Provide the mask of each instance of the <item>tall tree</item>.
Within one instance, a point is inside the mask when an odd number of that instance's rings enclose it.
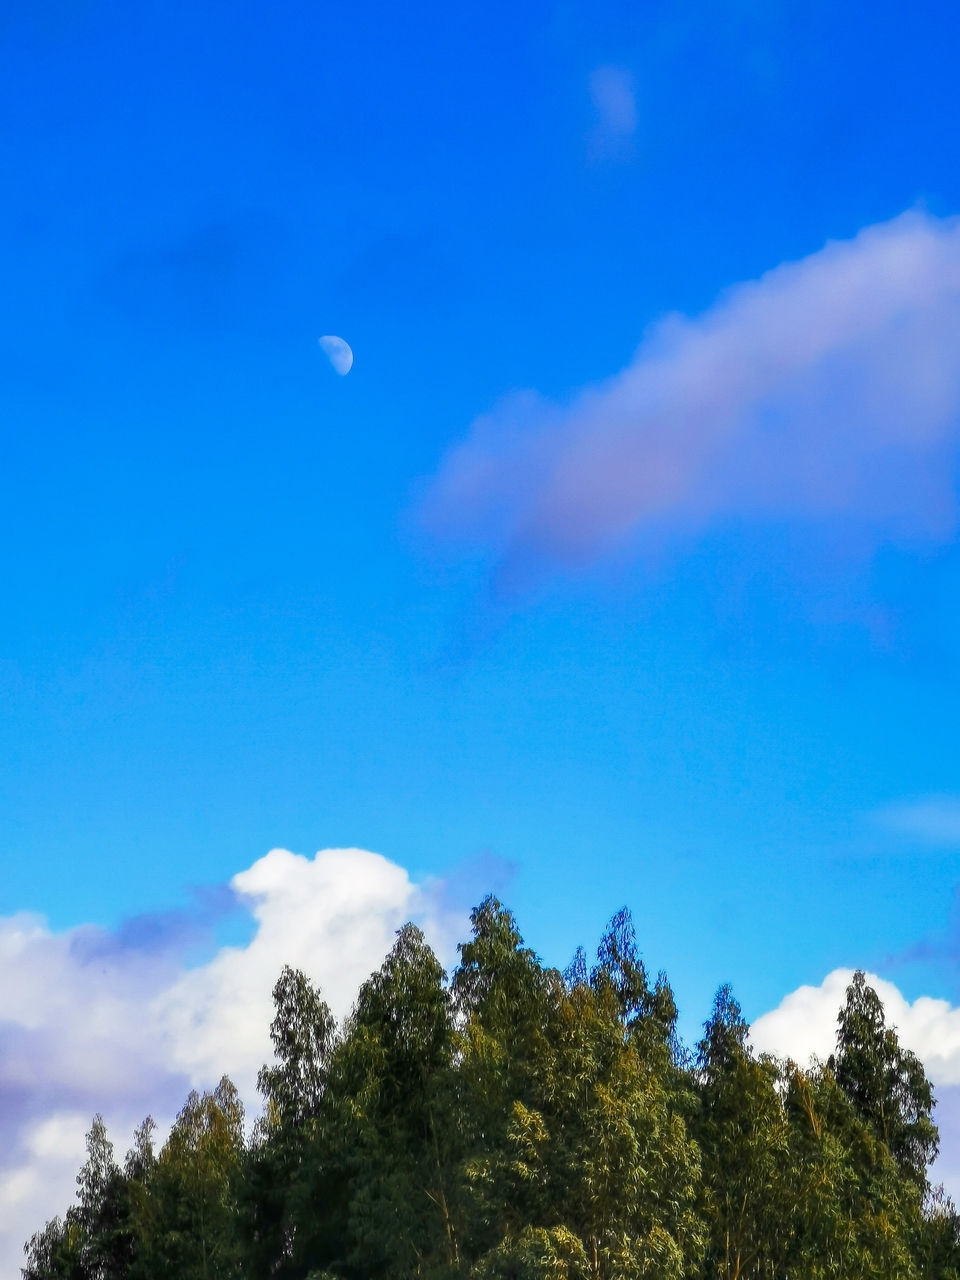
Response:
[[[266,1106],[246,1162],[241,1191],[241,1224],[248,1265],[257,1276],[292,1278],[304,1275],[340,1252],[343,1189],[338,1186],[322,1138],[327,1069],[337,1036],[336,1022],[321,995],[301,971],[285,966],[273,990],[275,1013],[270,1032],[275,1054],[274,1063],[261,1069],[257,1084]]]
[[[565,976],[546,966],[526,947],[511,913],[492,896],[478,906],[451,985],[419,930],[405,925],[380,969],[364,983],[341,1035],[319,993],[300,972],[285,967],[274,990],[273,1060],[258,1076],[265,1109],[248,1148],[238,1094],[226,1077],[212,1093],[191,1094],[158,1155],[149,1118],[139,1127],[121,1172],[99,1115],[91,1126],[75,1204],[27,1244],[24,1280],[457,1280],[832,1280],[960,1280],[960,1217],[950,1201],[927,1187],[927,1165],[936,1148],[932,1092],[917,1058],[901,1047],[876,994],[857,973],[839,1015],[837,1054],[805,1071],[751,1051],[746,1021],[728,987],[721,988],[693,1061],[676,1044],[674,999],[664,977],[650,981],[626,910],[610,921],[591,969],[582,950]]]
[[[77,1176],[77,1203],[69,1208],[63,1219],[54,1219],[26,1245],[27,1265],[22,1269],[25,1280],[58,1280],[62,1277],[72,1280],[124,1280],[134,1259],[135,1243],[126,1179],[114,1160],[114,1149],[101,1116],[97,1113],[86,1136],[87,1157]]]
[[[917,1259],[920,1271],[926,1280],[960,1280],[960,1215],[951,1197],[946,1194],[941,1184],[931,1189],[925,1201],[922,1224],[917,1239]]]
[[[460,1017],[501,1045],[514,1070],[521,1078],[525,1073],[531,1048],[544,1029],[545,1002],[552,998],[557,976],[556,971],[544,969],[534,952],[525,945],[512,914],[496,897],[489,894],[471,914],[472,938],[459,946],[460,961],[452,980],[453,997]]]
[[[505,1259],[523,1260],[537,1241],[544,1245],[550,1266],[573,1267],[588,1280],[654,1276],[667,1280],[687,1275],[701,1252],[702,1228],[696,1209],[700,1172],[699,1156],[680,1115],[672,1108],[663,1054],[647,1057],[623,1014],[623,1003],[615,983],[600,982],[594,987],[580,983],[568,991],[560,987],[558,1014],[550,1036],[539,1041],[537,1083],[529,1104],[515,1101],[507,1134],[510,1161],[502,1169],[505,1194],[502,1218],[509,1228],[506,1237],[483,1265],[502,1269]]]
[[[444,971],[418,929],[410,923],[398,932],[397,941],[380,969],[361,988],[343,1042],[332,1060],[329,1087],[341,1138],[344,1173],[350,1179],[348,1215],[350,1237],[347,1263],[359,1274],[397,1280],[413,1276],[444,1275],[460,1268],[460,1248],[456,1180],[456,1114],[452,1107],[453,1027]]]
[[[846,991],[846,1001],[839,1014],[836,1053],[828,1060],[838,1083],[852,1104],[856,1113],[870,1125],[879,1139],[886,1145],[902,1173],[913,1180],[921,1192],[927,1187],[927,1167],[938,1152],[939,1134],[932,1117],[934,1103],[931,1085],[917,1056],[902,1047],[894,1029],[886,1025],[884,1007],[877,993],[867,984],[863,971],[857,971]]]
[[[154,1177],[157,1166],[157,1156],[154,1144],[156,1125],[151,1115],[147,1117],[135,1130],[132,1145],[125,1158],[124,1169],[127,1196],[130,1208],[130,1224],[134,1242],[133,1258],[128,1269],[128,1280],[153,1280],[154,1271],[151,1260],[152,1247],[157,1234],[157,1199],[154,1186]]]
[[[561,974],[543,967],[535,953],[525,945],[512,913],[491,894],[471,913],[472,937],[460,945],[460,962],[452,978],[452,992],[457,1023],[457,1100],[463,1135],[462,1183],[468,1208],[464,1220],[465,1251],[474,1260],[501,1246],[505,1221],[514,1221],[517,1213],[507,1169],[512,1160],[508,1136],[517,1107],[535,1107],[544,1049],[559,1016],[565,988]]]
[[[69,1210],[64,1218],[58,1216],[47,1222],[43,1229],[33,1235],[23,1248],[26,1258],[21,1274],[23,1280],[87,1280],[81,1254],[81,1235],[73,1211]]]
[[[632,915],[625,906],[613,916],[606,928],[598,948],[597,962],[592,971],[590,980],[595,989],[610,987],[621,1020],[633,1037],[643,1037],[645,1053],[652,1052],[655,1046],[673,1047],[677,1010],[669,984],[661,972],[652,988],[639,950]]]
[[[158,1159],[150,1181],[154,1215],[152,1236],[144,1242],[144,1269],[151,1279],[176,1275],[177,1280],[233,1280],[241,1274],[242,1257],[238,1230],[237,1197],[244,1149],[243,1110],[235,1085],[225,1076],[212,1092],[191,1092],[175,1122]]]
[[[816,1065],[807,1073],[788,1063],[784,1069],[784,1103],[789,1129],[784,1168],[788,1197],[784,1203],[784,1219],[789,1228],[782,1275],[788,1280],[860,1280],[890,1276],[905,1280],[928,1272],[916,1268],[914,1255],[918,1204],[914,1184],[904,1180],[884,1143],[855,1111],[829,1069]]]
[[[302,971],[285,966],[273,989],[275,1013],[270,1030],[275,1056],[274,1065],[262,1067],[258,1077],[258,1088],[265,1101],[267,1128],[292,1128],[310,1123],[320,1115],[329,1056],[336,1039],[336,1022],[317,988],[312,985]]]
[[[706,1185],[705,1210],[710,1226],[708,1274],[722,1280],[741,1280],[779,1277],[789,1228],[784,1170],[787,1147],[787,1129],[779,1094],[777,1064],[770,1058],[755,1059],[749,1046],[748,1027],[728,985],[718,989],[713,1011],[698,1047],[697,1065],[700,1090],[700,1113],[695,1127],[701,1150]]]

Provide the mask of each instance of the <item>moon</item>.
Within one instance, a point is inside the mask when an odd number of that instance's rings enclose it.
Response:
[[[336,335],[326,335],[319,338],[319,344],[328,358],[331,365],[337,374],[344,376],[350,371],[354,359],[352,350],[346,341]]]

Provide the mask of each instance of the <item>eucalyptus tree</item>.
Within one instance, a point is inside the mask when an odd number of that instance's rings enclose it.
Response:
[[[707,1256],[707,1274],[725,1280],[780,1277],[790,1228],[788,1185],[786,1178],[788,1149],[786,1120],[778,1088],[779,1065],[770,1057],[755,1058],[749,1044],[749,1028],[728,985],[718,989],[713,1011],[698,1047],[697,1066],[700,1108],[695,1128],[702,1155],[705,1184],[704,1209],[711,1230]]]
[[[612,917],[591,968],[581,950],[565,975],[541,963],[502,904],[490,896],[477,907],[451,983],[418,928],[406,925],[379,970],[364,983],[342,1031],[304,973],[285,967],[274,989],[273,1061],[258,1074],[264,1110],[248,1145],[238,1093],[226,1077],[212,1093],[191,1093],[158,1154],[149,1117],[138,1130],[121,1171],[99,1115],[91,1126],[75,1203],[27,1244],[24,1280],[457,1280],[757,1280],[960,1280],[960,1216],[948,1198],[928,1186],[928,1165],[937,1148],[932,1091],[918,1059],[901,1046],[876,993],[856,973],[839,1016],[836,1054],[806,1070],[751,1052],[746,1022],[728,987],[721,987],[693,1061],[678,1046],[674,997],[663,975],[650,979],[628,911]]]
[[[457,1190],[458,1118],[453,1105],[454,1040],[451,1004],[443,969],[418,928],[407,923],[378,972],[364,983],[330,1066],[331,1137],[348,1187],[346,1211],[347,1251],[340,1267],[364,1275],[395,1279],[446,1274],[460,1267],[460,1234]]]
[[[474,912],[474,938],[461,948],[461,965],[453,979],[463,1020],[461,1074],[468,1115],[474,1115],[467,1182],[472,1192],[472,1244],[477,1247],[486,1235],[487,1247],[477,1261],[480,1276],[581,1276],[586,1280],[639,1276],[680,1277],[700,1253],[700,1227],[695,1208],[699,1170],[697,1151],[671,1101],[669,1045],[675,1011],[664,983],[651,990],[638,955],[629,916],[620,912],[606,932],[594,969],[588,974],[583,960],[564,976],[543,966],[523,943],[511,915],[489,898]]]
[[[557,971],[545,968],[523,939],[512,914],[491,894],[471,914],[472,936],[460,946],[460,961],[451,983],[456,1021],[456,1092],[463,1146],[460,1183],[464,1196],[463,1248],[474,1262],[502,1245],[505,1231],[519,1233],[527,1224],[515,1195],[512,1175],[513,1156],[509,1136],[518,1110],[535,1106],[546,1045],[554,1032],[564,997],[564,980]]]
[[[596,989],[609,988],[621,1021],[633,1039],[641,1042],[643,1052],[648,1055],[662,1049],[674,1049],[677,1009],[670,987],[662,973],[658,974],[653,987],[640,953],[632,916],[628,908],[623,907],[613,916],[606,927],[597,951],[597,960],[590,973],[590,984]]]
[[[867,984],[863,971],[857,971],[846,991],[846,1001],[839,1014],[836,1051],[829,1061],[837,1082],[850,1101],[857,1115],[870,1125],[877,1137],[884,1143],[903,1174],[913,1180],[922,1193],[927,1187],[927,1168],[938,1152],[939,1134],[932,1118],[934,1104],[932,1087],[917,1056],[901,1046],[895,1029],[886,1025],[884,1007],[877,993]]]
[[[337,1039],[336,1022],[321,995],[302,972],[285,965],[273,989],[275,1013],[270,1032],[275,1061],[260,1070],[257,1086],[265,1104],[246,1158],[240,1194],[240,1223],[247,1265],[258,1277],[301,1277],[338,1250],[330,1238],[333,1225],[340,1215],[342,1195],[323,1144],[323,1121],[328,1064]]]
[[[140,1270],[151,1280],[174,1276],[179,1280],[234,1280],[242,1274],[242,1255],[238,1227],[238,1196],[244,1153],[243,1109],[236,1088],[225,1076],[213,1091],[190,1093],[156,1161],[149,1178],[150,1219],[140,1241]]]
[[[700,1171],[699,1154],[672,1102],[662,1060],[645,1058],[622,1024],[620,1005],[611,986],[577,986],[564,994],[552,1037],[543,1041],[537,1087],[531,1105],[515,1102],[508,1131],[510,1200],[520,1220],[513,1232],[517,1247],[523,1248],[526,1228],[548,1233],[568,1261],[580,1258],[579,1268],[588,1280],[654,1276],[667,1280],[688,1274],[702,1250],[702,1225],[697,1212]]]
[[[88,1280],[82,1259],[80,1230],[72,1210],[68,1210],[64,1217],[57,1216],[47,1222],[24,1246],[25,1262],[21,1270],[22,1280]]]
[[[924,1204],[923,1223],[918,1240],[917,1255],[918,1264],[922,1275],[930,1280],[960,1280],[960,1215],[951,1197],[946,1194],[942,1185],[938,1185],[929,1191]]]
[[[86,1159],[77,1176],[77,1203],[69,1208],[63,1218],[55,1218],[25,1246],[26,1262],[21,1273],[28,1280],[125,1280],[134,1257],[135,1244],[126,1180],[114,1158],[114,1149],[101,1116],[97,1113],[86,1136]]]
[[[885,1145],[855,1111],[830,1069],[816,1064],[805,1073],[789,1062],[784,1069],[784,1105],[789,1125],[790,1231],[784,1274],[790,1280],[865,1280],[869,1277],[896,1277],[901,1280],[929,1274],[917,1266],[915,1245],[919,1206],[913,1185],[904,1179]]]

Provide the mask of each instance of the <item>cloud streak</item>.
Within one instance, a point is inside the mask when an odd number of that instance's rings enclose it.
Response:
[[[636,99],[633,76],[627,69],[617,66],[608,65],[595,68],[591,74],[589,82],[590,95],[597,120],[597,129],[593,138],[594,151],[599,154],[616,153],[635,134],[637,123]]]
[[[960,844],[960,797],[953,795],[935,795],[887,806],[874,812],[872,816],[877,823],[889,830],[909,839],[914,843],[941,848],[957,848]]]
[[[699,317],[668,316],[649,329],[629,366],[608,380],[581,390],[568,404],[549,403],[531,392],[513,396],[478,421],[444,459],[423,501],[422,518],[436,536],[482,549],[505,573],[584,568],[613,553],[668,539],[697,537],[726,520],[846,522],[867,545],[937,543],[951,538],[958,524],[953,474],[960,426],[960,224],[912,211],[729,290]]]
[[[121,1153],[134,1127],[148,1112],[168,1124],[192,1087],[210,1088],[225,1071],[235,1080],[248,1107],[256,1107],[256,1073],[271,1054],[272,987],[285,962],[301,968],[318,982],[336,1015],[346,1013],[360,983],[377,967],[406,919],[418,921],[443,959],[449,960],[466,925],[442,884],[417,885],[402,867],[377,854],[361,850],[325,850],[310,859],[277,848],[234,877],[227,892],[200,904],[200,915],[239,902],[253,919],[254,931],[247,945],[222,947],[205,963],[189,967],[185,957],[197,938],[180,913],[146,917],[113,933],[87,926],[54,933],[41,917],[25,914],[0,919],[0,1274],[18,1274],[23,1240],[71,1202],[86,1130],[95,1111],[102,1112]]]

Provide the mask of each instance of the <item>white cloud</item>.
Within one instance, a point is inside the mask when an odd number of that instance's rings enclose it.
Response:
[[[777,1008],[757,1019],[751,1026],[751,1036],[758,1049],[803,1063],[812,1053],[824,1060],[834,1048],[838,1014],[845,1001],[847,988],[853,977],[853,970],[837,969],[828,975],[818,987],[802,986],[784,998]],[[883,1002],[887,1023],[896,1027],[901,1043],[919,1056],[934,1084],[960,1085],[960,1010],[945,1000],[923,996],[910,1003],[894,984],[873,974],[867,974],[867,981]]]
[[[955,457],[960,438],[960,221],[911,212],[732,288],[698,318],[669,317],[650,328],[631,363],[615,376],[580,391],[569,404],[552,404],[529,394],[512,398],[477,423],[443,461],[423,508],[424,521],[439,535],[474,542],[505,565],[580,567],[642,538],[699,535],[713,523],[730,517],[844,523],[866,544],[948,540],[956,530]]]
[[[230,1071],[242,1092],[252,1094],[257,1070],[264,1059],[264,1030],[271,1020],[271,988],[284,962],[320,977],[328,1004],[340,1015],[346,1012],[361,982],[391,946],[395,930],[407,919],[417,916],[438,948],[449,952],[452,939],[429,894],[410,880],[406,870],[378,855],[358,850],[326,850],[311,861],[278,848],[232,879],[232,887],[249,906],[258,926],[255,936],[246,948],[224,948],[209,964],[181,975],[156,998],[151,1012],[169,1047],[169,1059],[191,1078],[213,1078],[228,1055],[232,1059]]]
[[[255,1079],[259,1066],[269,1058],[273,984],[285,962],[301,968],[320,985],[335,1014],[345,1015],[362,980],[378,966],[404,921],[416,919],[442,958],[449,962],[466,921],[445,909],[440,885],[417,885],[403,868],[376,853],[359,850],[324,850],[311,860],[278,848],[232,879],[232,889],[254,917],[255,931],[247,946],[222,947],[207,963],[188,970],[170,954],[128,945],[110,946],[111,938],[87,926],[54,933],[40,917],[22,914],[0,920],[0,1274],[17,1275],[24,1239],[72,1202],[85,1133],[94,1112],[103,1112],[121,1157],[136,1125],[148,1112],[169,1123],[191,1087],[211,1087],[225,1071],[232,1076],[249,1108],[256,1107]]]
[[[951,795],[935,795],[884,807],[872,815],[874,819],[892,831],[922,843],[944,847],[960,846],[960,797]]]

